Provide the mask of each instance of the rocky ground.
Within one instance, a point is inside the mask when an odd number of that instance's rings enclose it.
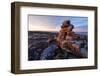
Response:
[[[28,59],[29,61],[34,60],[40,60],[41,58],[40,59],[42,52],[43,54],[43,50],[49,46],[47,45],[49,45],[47,41],[48,41],[49,35],[56,36],[57,34],[58,33],[48,32],[33,32],[29,31],[28,34]],[[67,59],[80,58],[76,56],[71,53],[69,53],[65,51],[60,48],[57,48],[52,58],[50,59]],[[81,49],[82,52],[86,54],[87,54],[87,46],[85,43],[85,46],[81,45],[82,48]],[[82,35],[83,37],[85,36],[83,35]]]

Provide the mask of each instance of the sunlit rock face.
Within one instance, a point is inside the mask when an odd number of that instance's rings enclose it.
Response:
[[[58,35],[57,40],[61,46],[62,44],[62,42],[66,40],[67,41],[72,39],[72,36],[74,32],[72,31],[74,28],[74,24],[73,26],[69,20],[66,20],[62,23],[61,28]]]

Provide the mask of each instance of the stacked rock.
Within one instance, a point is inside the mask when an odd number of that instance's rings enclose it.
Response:
[[[61,31],[60,29],[57,39],[59,45],[62,46],[62,43],[66,41],[67,41],[72,38],[71,36],[73,32],[72,29],[73,31],[74,25],[73,26],[70,22],[70,20],[66,20],[62,23],[61,27]],[[66,40],[66,38],[67,38],[67,39]]]

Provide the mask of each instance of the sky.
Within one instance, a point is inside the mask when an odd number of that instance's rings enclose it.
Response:
[[[29,15],[29,24],[28,22],[29,27],[29,31],[59,31],[61,26],[63,22],[63,21],[68,20],[72,21],[71,22],[71,24],[73,24],[75,28],[74,27],[73,31],[78,32],[87,32],[88,30],[88,17],[84,17],[74,16],[52,16],[38,15]]]

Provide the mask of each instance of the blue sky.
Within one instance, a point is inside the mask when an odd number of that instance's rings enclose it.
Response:
[[[59,31],[61,26],[63,22],[63,21],[68,20],[72,21],[71,22],[71,24],[73,24],[75,28],[74,29],[73,31],[78,32],[87,32],[88,30],[88,18],[87,17],[73,16],[50,16],[36,15],[29,15],[29,31]]]

